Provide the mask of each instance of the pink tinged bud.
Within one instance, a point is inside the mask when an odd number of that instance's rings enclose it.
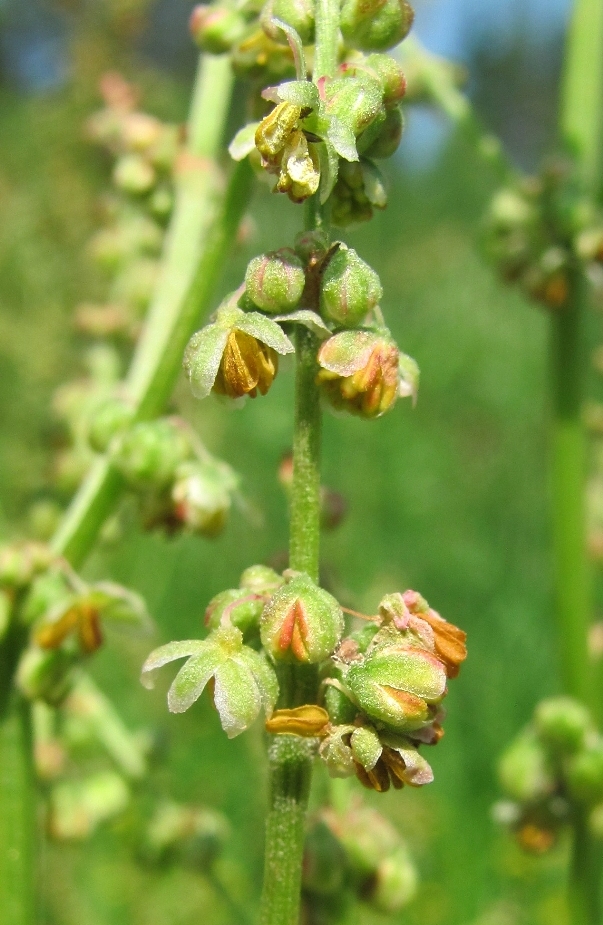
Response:
[[[287,40],[286,36],[281,28],[277,27],[271,20],[275,18],[287,24],[297,32],[303,45],[312,44],[314,39],[315,16],[313,0],[271,0],[265,6],[260,19],[264,30],[269,38],[278,43],[284,44]]]
[[[299,303],[305,284],[305,277],[303,265],[292,249],[284,248],[278,251],[258,256],[249,262],[245,276],[245,286],[246,294],[258,308],[271,313],[289,312]]]
[[[380,54],[372,54],[367,57],[365,64],[375,75],[381,84],[383,92],[383,103],[387,108],[397,105],[405,95],[407,85],[405,76],[400,66],[390,55]]]
[[[318,356],[320,368],[317,379],[330,403],[336,408],[368,418],[378,418],[394,404],[399,394],[399,352],[395,344],[381,335],[360,331],[346,331],[335,335],[321,346]]]
[[[345,76],[333,78],[325,83],[324,91],[326,99],[325,108],[328,115],[335,118],[349,127],[355,136],[359,136],[364,131],[378,118],[382,111],[383,92],[380,82],[367,74],[351,79]]]
[[[374,720],[380,721],[398,732],[409,732],[429,724],[433,717],[433,707],[440,703],[446,693],[446,674],[442,663],[432,654],[419,648],[403,645],[393,645],[370,654],[360,662],[350,664],[345,675],[345,683],[361,709]]]
[[[383,293],[379,277],[371,267],[359,257],[355,250],[348,248],[345,244],[340,244],[328,261],[322,275],[320,297],[320,309],[325,318],[346,327],[353,327],[363,321],[367,314],[378,305]]]
[[[193,39],[201,50],[213,54],[220,54],[228,52],[243,36],[246,30],[246,24],[244,18],[237,12],[217,4],[210,6],[201,4],[194,7],[190,18],[189,27]]]
[[[299,575],[276,591],[266,606],[261,617],[260,630],[263,647],[277,660],[296,661],[311,663],[320,662],[331,656],[343,633],[343,614],[336,600],[304,575]]]
[[[340,24],[342,33],[347,43],[353,47],[365,51],[386,51],[399,43],[409,34],[414,18],[414,12],[406,0],[354,0],[344,0],[342,7]]]

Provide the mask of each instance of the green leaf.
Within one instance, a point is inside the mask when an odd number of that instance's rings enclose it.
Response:
[[[236,133],[228,148],[230,156],[236,161],[240,161],[250,154],[255,147],[255,134],[260,123],[260,121],[247,124]]]
[[[278,353],[282,355],[295,352],[295,348],[290,340],[284,333],[277,322],[257,312],[241,312],[241,317],[236,321],[235,328],[251,335],[273,349]]]
[[[196,654],[190,658],[176,676],[168,692],[168,707],[171,713],[184,713],[201,695],[207,683],[219,667],[228,657],[221,647],[210,641],[204,640]]]
[[[197,640],[172,641],[156,649],[149,655],[144,664],[141,671],[141,683],[148,689],[153,689],[154,685],[154,679],[151,675],[151,673],[171,662],[181,658],[193,656],[199,652],[206,643],[202,640]]]
[[[300,309],[287,314],[273,316],[272,320],[280,322],[302,324],[323,340],[331,336],[332,333],[323,320],[317,313],[311,310]]]
[[[195,397],[202,399],[209,395],[216,378],[220,363],[228,337],[228,330],[218,323],[213,323],[201,329],[191,338],[184,354],[183,367],[190,382],[192,391]]]

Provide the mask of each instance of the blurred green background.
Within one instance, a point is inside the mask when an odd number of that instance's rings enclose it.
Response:
[[[551,613],[550,553],[547,514],[547,331],[545,315],[499,284],[479,253],[480,220],[495,180],[464,143],[424,113],[410,114],[407,155],[390,169],[390,208],[347,239],[379,271],[385,291],[384,312],[399,343],[421,366],[421,386],[416,410],[405,402],[377,423],[327,415],[324,430],[324,481],[348,499],[349,517],[324,543],[324,573],[347,605],[372,613],[382,592],[413,587],[469,635],[469,659],[449,696],[445,740],[429,755],[437,779],[428,789],[377,796],[374,801],[407,835],[421,872],[419,898],[395,920],[413,925],[502,925],[564,922],[562,897],[565,845],[543,860],[525,859],[489,818],[497,792],[494,764],[503,746],[527,719],[537,698],[558,690]],[[120,68],[144,87],[144,108],[175,121],[185,117],[192,56],[185,36],[160,43],[162,4],[151,4],[151,27],[141,27],[142,3],[112,4],[32,4],[47,17],[41,28],[55,43],[34,75],[16,65],[17,4],[1,6],[4,74],[0,92],[0,530],[8,536],[24,531],[27,505],[44,492],[56,428],[48,407],[54,387],[81,372],[81,346],[70,321],[75,303],[102,295],[102,282],[86,257],[85,242],[98,225],[98,196],[107,184],[107,163],[83,142],[82,123],[98,103],[95,82],[104,68]],[[292,370],[286,364],[269,396],[234,412],[213,401],[196,405],[179,383],[179,401],[209,447],[241,471],[245,495],[263,513],[261,526],[236,512],[223,536],[214,542],[128,533],[117,547],[100,550],[88,564],[88,573],[121,581],[144,594],[157,625],[156,642],[196,635],[209,598],[235,583],[244,566],[273,559],[286,548],[286,504],[275,473],[291,439]],[[234,830],[220,868],[242,902],[256,904],[261,876],[261,837],[265,789],[259,729],[229,743],[205,698],[182,717],[167,716],[163,682],[152,695],[138,686],[138,669],[152,642],[113,638],[94,662],[93,673],[132,725],[158,728],[163,751],[149,782],[151,793],[214,806],[226,814]],[[225,925],[233,919],[202,878],[183,871],[151,872],[136,862],[131,851],[131,818],[105,828],[84,846],[43,846],[41,869],[44,885],[43,925]],[[528,7],[539,19],[543,5],[515,3],[517,18],[502,43],[478,32],[460,48],[472,70],[472,91],[486,124],[501,131],[519,161],[530,166],[554,140],[554,117],[564,4],[555,4],[557,25],[535,35],[525,26]],[[298,208],[261,190],[254,199],[255,235],[232,259],[216,297],[239,284],[248,256],[292,238],[301,222]],[[425,2],[425,31],[461,7],[479,17],[479,4]],[[51,81],[38,80],[53,65],[57,72]],[[363,911],[360,922],[381,921]]]

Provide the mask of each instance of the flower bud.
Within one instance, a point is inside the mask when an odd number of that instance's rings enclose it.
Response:
[[[320,296],[320,309],[325,318],[346,327],[353,327],[362,322],[366,315],[377,306],[383,294],[379,277],[371,267],[359,257],[356,251],[340,243],[326,264],[322,277]]]
[[[320,819],[313,824],[308,833],[305,841],[302,880],[304,893],[311,893],[311,901],[314,905],[314,896],[340,902],[344,894],[346,886],[346,858],[342,846],[325,821]]]
[[[95,409],[88,426],[88,440],[92,449],[99,453],[105,453],[114,436],[127,428],[132,420],[133,411],[130,405],[124,401],[117,398],[108,398]]]
[[[603,741],[597,741],[572,757],[567,769],[567,778],[569,793],[580,802],[593,804],[603,800]]]
[[[190,443],[185,433],[171,421],[164,419],[159,419],[154,421],[138,423],[123,434],[113,453],[113,461],[131,488],[138,490],[165,487],[171,482],[179,465],[190,453]]]
[[[371,219],[374,208],[383,209],[387,206],[387,196],[383,179],[377,167],[368,158],[361,158],[359,162],[340,161],[338,177],[332,195],[332,220],[335,225],[342,227],[348,227]]]
[[[363,137],[359,141],[359,148],[365,156],[378,159],[383,159],[391,157],[397,149],[401,140],[404,122],[401,111],[399,107],[395,107],[388,110],[376,136],[367,147],[362,146]]]
[[[271,0],[265,6],[260,19],[265,33],[275,42],[284,44],[287,40],[282,29],[278,28],[272,21],[273,17],[291,26],[298,34],[303,45],[313,44],[314,38],[315,17],[313,0]]]
[[[454,625],[443,619],[437,612],[430,608],[426,601],[416,591],[408,590],[402,595],[402,599],[410,614],[415,615],[430,626],[433,633],[435,653],[445,666],[447,675],[451,679],[457,677],[462,663],[467,658],[466,639],[466,633]]]
[[[199,870],[206,870],[219,856],[229,835],[229,824],[223,815],[210,809],[166,801],[159,805],[149,823],[145,836],[143,847],[143,855],[146,860],[157,863],[175,860]]]
[[[262,644],[275,660],[299,661],[309,663],[321,662],[331,655],[341,638],[344,623],[341,609],[336,599],[319,587],[306,575],[300,574],[276,591],[267,604],[262,614],[260,628]]]
[[[218,4],[211,5],[199,4],[193,8],[190,19],[189,26],[193,39],[201,50],[210,54],[221,54],[230,51],[233,45],[240,41],[246,30],[246,24],[244,19],[237,11]]]
[[[531,732],[525,732],[516,739],[507,749],[500,760],[498,768],[498,775],[502,788],[509,797],[523,803],[535,801],[550,793],[554,787],[554,782],[548,765],[546,753],[540,743]]]
[[[579,702],[569,697],[561,696],[547,699],[538,704],[534,716],[534,723],[537,733],[545,744],[556,751],[564,753],[573,753],[582,747],[588,732],[592,729],[592,721],[588,710]]]
[[[64,648],[45,650],[35,647],[28,647],[22,654],[16,671],[16,686],[23,696],[30,700],[42,700],[52,705],[59,705],[69,692],[72,682],[71,671],[78,659],[74,650],[68,650]]]
[[[249,567],[242,572],[240,579],[240,588],[245,590],[249,593],[260,595],[270,595],[284,584],[284,579],[273,569],[265,565],[258,564]]]
[[[392,407],[399,395],[400,386],[398,349],[394,343],[384,336],[367,332],[355,331],[346,331],[335,335],[323,343],[318,353],[319,372],[317,378],[325,396],[334,408],[369,418],[377,418]]]
[[[130,791],[122,777],[113,771],[101,771],[78,781],[73,780],[59,784],[51,790],[48,824],[51,836],[60,840],[77,840],[84,839],[91,835],[99,824],[123,812],[130,800]]]
[[[399,43],[409,34],[414,18],[414,12],[406,0],[354,0],[344,0],[342,7],[340,24],[342,33],[347,43],[353,47],[365,51],[386,51]]]
[[[231,507],[231,492],[237,488],[237,479],[233,471],[225,464],[210,460],[184,463],[178,467],[172,491],[172,496],[178,520],[188,529],[203,536],[213,537],[219,534],[224,526]]]
[[[365,657],[350,664],[345,671],[345,684],[363,712],[375,721],[384,724],[394,731],[402,733],[420,729],[430,724],[435,712],[434,708],[441,702],[446,692],[446,675],[442,663],[430,652],[414,646],[396,642],[369,652]]]
[[[393,915],[409,903],[415,896],[418,885],[417,873],[406,848],[401,846],[393,853],[379,863],[367,900],[368,904],[379,913],[387,915]]]
[[[210,602],[205,613],[205,625],[214,630],[222,624],[231,624],[239,629],[245,637],[257,631],[261,614],[265,603],[265,599],[256,595],[245,589],[230,589],[219,593]]]
[[[116,186],[121,190],[132,195],[142,195],[148,192],[156,182],[156,174],[151,164],[142,156],[138,154],[125,154],[120,157],[116,163],[113,173],[113,180]]]
[[[338,687],[328,684],[325,691],[324,698],[330,720],[333,725],[345,725],[353,723],[358,711],[356,705]]]
[[[365,65],[375,74],[381,85],[383,92],[383,103],[386,108],[396,106],[402,99],[406,91],[406,80],[400,65],[390,55],[382,54],[371,54],[366,58]]]
[[[320,228],[302,232],[296,236],[295,243],[295,251],[305,264],[315,262],[326,254],[329,247],[329,237],[327,233],[324,229]]]
[[[255,305],[264,311],[272,313],[286,312],[292,310],[299,303],[305,284],[305,276],[302,262],[290,248],[283,248],[278,251],[265,254],[252,259],[248,265],[245,276],[245,287],[246,293]]]
[[[215,393],[238,399],[246,394],[254,399],[258,393],[265,395],[269,389],[278,371],[278,355],[274,350],[251,335],[239,330],[233,330],[229,335],[212,389]]]
[[[401,838],[392,824],[380,812],[361,804],[355,806],[343,815],[339,816],[327,811],[325,817],[328,825],[343,845],[352,874],[362,882],[373,876],[382,860],[396,852],[401,847]]]
[[[383,93],[380,83],[367,74],[351,79],[345,76],[333,78],[325,83],[324,92],[326,98],[325,107],[327,114],[350,128],[356,137],[360,135],[378,118],[382,111],[382,103]]]

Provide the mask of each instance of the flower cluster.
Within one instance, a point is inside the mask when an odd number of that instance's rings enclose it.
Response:
[[[520,178],[513,184],[498,191],[491,204],[487,218],[485,244],[487,253],[506,281],[516,283],[526,295],[554,311],[563,310],[570,298],[573,279],[581,268],[587,270],[589,277],[599,291],[603,291],[603,217],[583,190],[569,163],[557,160],[546,165],[540,176]]]
[[[494,806],[495,818],[510,828],[522,848],[533,853],[544,853],[555,844],[562,830],[578,816],[585,814],[592,834],[598,838],[603,837],[603,741],[587,709],[580,703],[568,697],[560,696],[542,701],[536,708],[532,721],[507,748],[499,762],[499,779],[506,798]]]
[[[294,346],[284,330],[296,325],[305,326],[317,336],[317,380],[325,400],[334,408],[369,418],[378,417],[391,408],[399,396],[417,396],[418,370],[414,360],[400,352],[384,324],[379,306],[383,291],[377,273],[352,249],[340,241],[329,246],[321,232],[299,234],[294,247],[259,255],[249,263],[243,285],[223,301],[210,323],[193,336],[185,353],[184,366],[195,396],[203,398],[211,392],[231,398],[255,397],[268,391],[278,371],[278,356],[294,353]]]
[[[443,733],[441,703],[447,692],[447,680],[456,676],[466,655],[464,632],[441,618],[416,591],[386,595],[370,625],[344,639],[344,614],[337,600],[304,574],[287,570],[281,575],[266,566],[252,566],[242,574],[239,587],[223,592],[211,601],[206,611],[207,639],[170,643],[153,652],[143,667],[143,681],[150,686],[150,674],[168,662],[188,657],[167,694],[171,711],[182,712],[196,701],[212,677],[215,681],[213,696],[224,728],[230,737],[246,730],[264,708],[269,733],[302,735],[320,742],[318,752],[333,777],[357,776],[362,784],[380,792],[407,784],[418,787],[433,780],[432,769],[418,750],[421,744],[437,744]],[[277,669],[281,663],[322,665],[322,702],[273,711],[278,697]]]

